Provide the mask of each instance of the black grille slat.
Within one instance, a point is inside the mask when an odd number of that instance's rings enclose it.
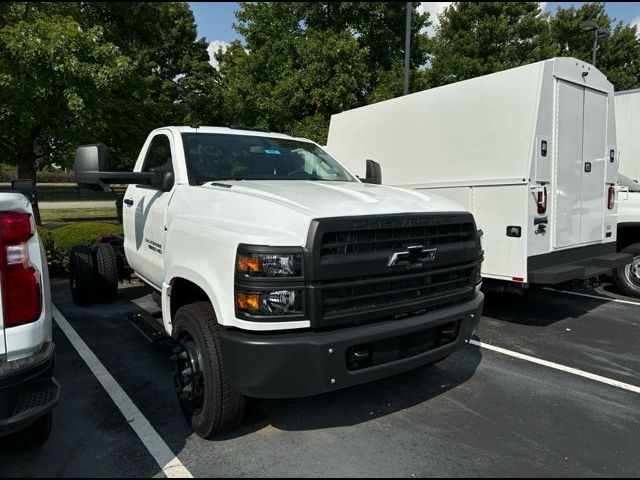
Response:
[[[391,306],[421,299],[429,299],[435,295],[443,293],[449,293],[459,290],[469,289],[470,285],[469,279],[474,269],[473,265],[451,270],[442,274],[437,271],[425,272],[421,275],[407,278],[381,279],[373,278],[369,282],[361,279],[357,285],[350,282],[323,288],[323,313],[328,314],[344,313],[361,308],[369,308],[381,306]],[[374,291],[366,291],[366,287],[373,288]],[[449,277],[444,279],[443,275]]]
[[[321,245],[321,256],[336,255],[345,255],[353,253],[373,252],[398,248],[414,243],[426,246],[437,246],[468,241],[472,239],[473,229],[470,223],[418,227],[400,227],[360,230],[353,230],[342,232],[327,232],[323,235]]]

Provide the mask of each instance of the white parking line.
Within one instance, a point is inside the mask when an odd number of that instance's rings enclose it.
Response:
[[[544,290],[558,293],[562,293],[571,295],[584,297],[602,300],[611,301],[618,303],[625,304],[640,306],[640,302],[619,299],[611,297],[600,296],[596,295],[587,294],[576,292],[561,290],[557,290],[550,288],[545,288],[542,289]]]
[[[538,358],[512,351],[474,340],[469,340],[470,344],[499,353],[540,365],[572,374],[625,390],[640,394],[640,387],[622,382],[598,375]]]
[[[149,452],[154,458],[166,476],[170,478],[193,478],[191,474],[175,455],[166,443],[117,382],[56,307],[53,305],[53,318],[110,397],[121,412],[126,420],[138,436]]]

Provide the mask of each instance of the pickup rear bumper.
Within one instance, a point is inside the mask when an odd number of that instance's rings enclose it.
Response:
[[[0,363],[0,437],[14,433],[27,427],[33,422],[53,409],[59,399],[60,387],[53,377],[53,372],[55,361],[55,347],[52,342],[48,342],[35,354],[22,360],[4,363]]]
[[[226,374],[239,392],[249,397],[264,398],[286,398],[310,396],[383,378],[438,361],[464,346],[471,336],[481,316],[484,299],[483,293],[477,292],[473,299],[460,304],[434,310],[418,316],[320,332],[308,331],[282,334],[241,332],[237,330],[220,330],[220,345]]]
[[[616,252],[616,243],[609,243],[558,251],[528,258],[528,282],[535,284],[556,284],[576,280],[583,280],[609,273],[612,269],[629,263],[632,259],[632,255]]]

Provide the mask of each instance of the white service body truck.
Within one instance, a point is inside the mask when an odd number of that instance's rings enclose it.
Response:
[[[0,190],[0,422],[0,437],[12,436],[12,441],[25,446],[40,445],[50,437],[52,423],[52,410],[59,398],[60,388],[53,375],[55,359],[55,346],[52,340],[52,310],[48,272],[46,257],[35,227],[32,206],[22,193]]]
[[[481,253],[479,235],[472,215],[455,202],[432,194],[360,182],[312,141],[280,134],[235,128],[199,127],[168,127],[152,131],[143,147],[132,174],[109,172],[103,144],[80,146],[76,155],[76,180],[87,187],[108,183],[130,183],[124,198],[124,250],[129,266],[161,296],[163,330],[179,344],[172,359],[177,390],[182,408],[196,433],[205,437],[237,425],[242,415],[244,397],[277,398],[308,396],[366,382],[441,360],[468,342],[481,314],[483,295],[479,290]],[[71,284],[89,294],[95,284],[85,281]],[[103,255],[97,272],[105,271]]]
[[[618,286],[625,294],[636,297],[640,297],[640,129],[640,89],[620,92],[615,93],[617,139],[619,154],[620,170],[617,199],[618,219],[618,250],[633,255],[633,260],[626,265],[617,268],[614,273],[614,277]]]
[[[473,213],[483,234],[485,257],[482,274],[484,279],[504,281],[496,285],[520,288],[524,284],[557,284],[596,277],[627,261],[628,255],[616,253],[616,208],[614,200],[618,171],[613,94],[612,84],[594,66],[572,58],[556,58],[420,92],[333,115],[327,145],[327,150],[355,174],[361,173],[366,159],[373,159],[381,165],[385,183],[441,195],[456,201]]]

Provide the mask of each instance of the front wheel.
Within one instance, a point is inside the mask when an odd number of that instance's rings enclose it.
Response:
[[[174,323],[174,338],[179,343],[171,358],[176,391],[183,413],[196,434],[207,439],[236,427],[243,418],[245,403],[245,398],[235,390],[226,377],[221,359],[218,335],[218,326],[213,309],[208,302],[198,302],[181,307],[176,313]]]
[[[614,279],[616,284],[625,295],[640,298],[640,242],[626,247],[621,252],[633,255],[632,261],[626,265],[619,267],[614,270]]]

